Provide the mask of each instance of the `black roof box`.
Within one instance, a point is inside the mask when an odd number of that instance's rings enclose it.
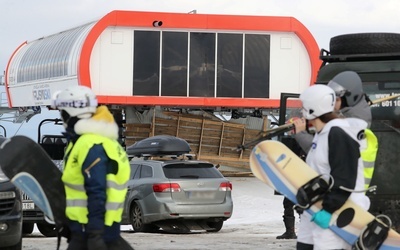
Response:
[[[183,139],[176,137],[168,135],[160,135],[156,136],[150,137],[137,142],[130,146],[126,149],[128,156],[134,157],[151,156],[176,155],[177,156],[189,153],[191,149],[188,143]]]

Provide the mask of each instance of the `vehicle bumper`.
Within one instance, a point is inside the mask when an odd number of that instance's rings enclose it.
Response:
[[[171,219],[194,219],[192,220],[201,219],[205,219],[216,218],[220,219],[225,220],[229,219],[232,215],[233,209],[233,204],[231,201],[220,204],[211,204],[201,205],[197,204],[195,205],[182,205],[174,203],[163,203],[160,207],[159,205],[160,210],[154,213],[148,214],[144,217],[144,223],[150,223],[156,221]]]
[[[2,185],[1,191],[13,191],[17,194],[13,206],[10,211],[0,216],[0,246],[2,247],[13,246],[17,244],[21,240],[22,236],[22,204],[20,195],[20,191],[15,188],[10,182],[6,183],[1,183]]]
[[[3,247],[16,245],[21,239],[22,235],[22,217],[20,215],[16,216],[8,217],[7,220],[1,220],[0,224],[5,223],[7,224],[8,228],[4,231],[0,230],[0,238],[1,246]]]

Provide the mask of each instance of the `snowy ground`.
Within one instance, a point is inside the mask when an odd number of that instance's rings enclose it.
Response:
[[[177,249],[184,249],[188,250],[201,249],[287,249],[295,249],[296,240],[276,240],[276,236],[282,234],[284,230],[282,219],[282,214],[283,210],[282,203],[283,197],[278,195],[274,195],[273,190],[257,179],[253,177],[233,177],[228,179],[230,179],[233,185],[232,196],[233,194],[234,209],[232,217],[226,221],[221,231],[217,233],[203,233],[205,232],[186,234],[165,234],[135,233],[131,230],[131,226],[122,226],[123,231],[122,235],[136,250]],[[56,238],[44,238],[36,229],[33,234],[23,239],[23,249],[42,250],[56,249]],[[66,249],[67,245],[63,240],[61,249]]]

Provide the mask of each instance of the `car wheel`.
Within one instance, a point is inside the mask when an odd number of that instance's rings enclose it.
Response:
[[[221,230],[223,225],[223,221],[221,220],[222,221],[212,222],[207,222],[207,224],[210,228],[214,228],[213,229],[207,230],[205,231],[210,232],[217,232]]]
[[[24,222],[22,226],[22,234],[31,234],[33,231],[34,227],[34,223],[32,223]]]
[[[151,227],[152,226],[144,224],[143,219],[143,213],[139,205],[135,202],[132,206],[130,212],[130,216],[131,224],[135,232],[146,232],[150,231]]]
[[[48,222],[40,222],[42,223],[37,223],[38,230],[45,236],[48,237],[55,237],[57,234],[55,227],[55,225],[47,223]]]

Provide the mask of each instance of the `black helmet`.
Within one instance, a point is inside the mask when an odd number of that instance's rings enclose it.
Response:
[[[352,107],[358,103],[362,98],[364,96],[361,79],[357,73],[352,71],[345,71],[338,74],[330,81],[329,80],[328,86],[334,90],[337,97],[340,97],[345,99],[348,106]]]

